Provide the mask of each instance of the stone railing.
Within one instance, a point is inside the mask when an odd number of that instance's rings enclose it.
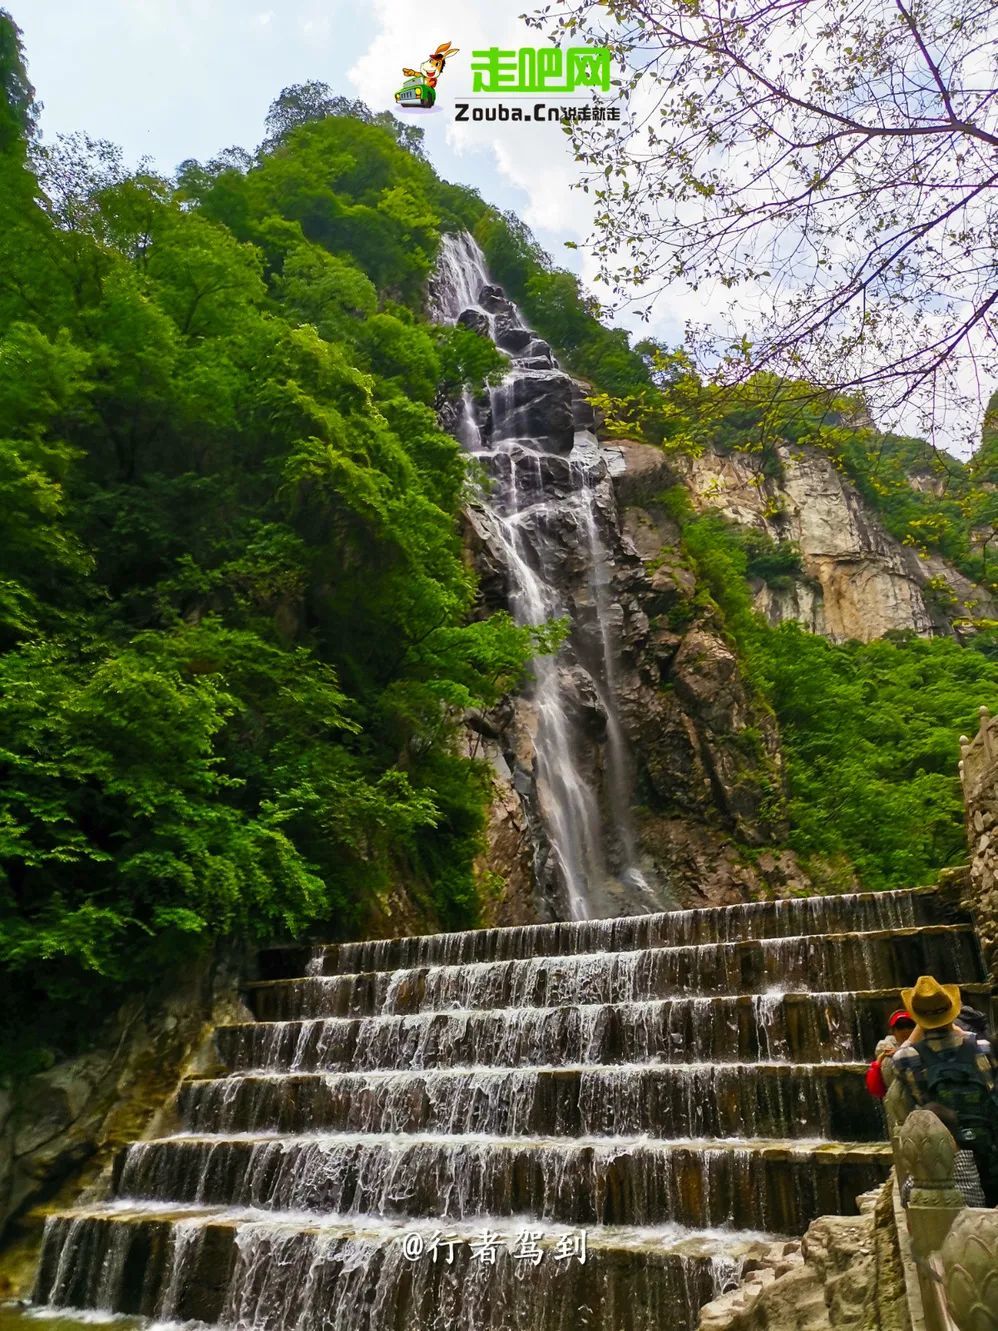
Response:
[[[897,1083],[890,1088],[885,1103],[895,1162],[895,1216],[907,1285],[908,1311],[913,1331],[998,1331],[998,1210],[969,1207],[954,1182],[957,1143],[938,1116],[921,1108],[905,1114],[904,1098]],[[989,973],[998,984],[998,719],[982,706],[978,733],[973,738],[961,737],[960,773],[966,808],[966,824],[971,862],[961,890],[962,904],[973,916]]]
[[[895,1214],[907,1282],[908,1309],[912,1331],[998,1331],[998,1209],[969,1208],[954,1183],[955,1141],[941,1121],[931,1111],[916,1109],[898,1126],[895,1116],[900,1106],[890,1095],[887,1106],[896,1167]]]
[[[972,739],[962,736],[960,770],[966,808],[967,835],[971,860],[965,904],[972,912],[979,934],[984,955],[992,980],[998,983],[998,718],[981,707],[979,732]]]

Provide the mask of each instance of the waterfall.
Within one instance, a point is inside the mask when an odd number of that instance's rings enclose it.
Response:
[[[535,658],[528,694],[514,705],[528,739],[518,789],[538,844],[538,879],[560,918],[529,926],[263,949],[245,994],[251,1013],[215,1030],[215,1047],[181,1083],[164,1136],[131,1142],[76,1207],[47,1215],[32,1307],[3,1321],[9,1331],[55,1316],[66,1331],[120,1315],[125,1327],[190,1325],[232,1331],[694,1331],[702,1305],[823,1213],[855,1211],[860,1196],[886,1179],[892,1155],[864,1085],[866,1062],[898,1001],[898,987],[924,972],[961,984],[966,996],[991,994],[974,928],[931,890],[764,902],[688,911],[661,910],[637,849],[629,752],[616,702],[627,667],[617,575],[624,559],[607,472],[583,394],[490,278],[472,238],[446,237],[430,292],[435,316],[486,332],[510,358],[502,383],[457,405],[452,429],[488,476],[469,515],[503,604],[525,626],[566,618],[570,629],[558,652]]]
[[[477,495],[476,516],[487,545],[504,569],[508,607],[519,624],[538,626],[561,618],[568,622],[568,637],[557,654],[534,657],[529,702],[535,710],[533,792],[542,832],[537,878],[557,899],[559,913],[571,919],[660,909],[663,903],[641,868],[631,810],[632,775],[617,707],[616,680],[619,645],[611,596],[610,557],[603,529],[616,521],[603,461],[582,387],[560,370],[549,346],[526,326],[516,306],[489,279],[483,255],[469,234],[444,236],[431,288],[431,313],[441,322],[462,323],[492,338],[511,362],[502,382],[478,402],[465,392],[453,431],[490,479]]]
[[[897,986],[921,971],[963,984],[965,994],[989,992],[974,932],[928,891],[763,903],[414,937],[266,949],[246,993],[255,1018],[217,1028],[215,1061],[181,1083],[171,1135],[133,1142],[119,1153],[105,1190],[47,1217],[32,1309],[5,1322],[9,1331],[27,1331],[52,1315],[69,1331],[113,1315],[237,1331],[515,1331],[582,1326],[597,1331],[694,1331],[699,1309],[784,1235],[799,1235],[816,1215],[855,1210],[858,1197],[885,1180],[892,1156],[863,1083],[867,1058],[897,1003]],[[533,1236],[530,1262],[521,1260],[524,1236]]]

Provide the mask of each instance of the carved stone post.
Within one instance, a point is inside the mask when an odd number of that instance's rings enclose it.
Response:
[[[899,1170],[902,1179],[910,1180],[910,1189],[907,1200],[909,1225],[915,1258],[925,1258],[940,1248],[953,1222],[956,1212],[965,1207],[965,1200],[954,1184],[954,1161],[957,1148],[953,1137],[935,1114],[922,1108],[911,1112],[897,1133],[897,1151]]]
[[[890,1084],[882,1103],[887,1121],[888,1137],[892,1144],[896,1144],[897,1137],[907,1115],[907,1106],[901,1083],[895,1079]]]
[[[998,1209],[984,1210],[967,1210],[955,1219],[940,1254],[948,1314],[960,1331],[998,1331]]]

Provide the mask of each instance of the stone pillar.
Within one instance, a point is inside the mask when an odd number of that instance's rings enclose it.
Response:
[[[955,1220],[940,1253],[940,1260],[949,1316],[960,1331],[998,1331],[998,1210],[974,1210],[966,1211]]]
[[[972,739],[962,736],[960,771],[966,807],[967,830],[971,860],[967,904],[974,914],[986,963],[992,980],[998,984],[998,718],[991,715],[986,707],[981,707],[979,733]]]
[[[906,1199],[913,1250],[917,1258],[939,1250],[953,1222],[956,1212],[965,1207],[965,1200],[954,1184],[954,1163],[957,1147],[951,1134],[935,1114],[925,1109],[916,1109],[909,1114],[898,1131],[895,1147],[899,1178],[910,1185]]]
[[[910,1254],[916,1267],[925,1331],[954,1331],[946,1303],[939,1252],[955,1221],[965,1208],[965,1202],[954,1182],[954,1162],[957,1147],[952,1135],[932,1111],[916,1109],[910,1112],[898,1130],[893,1143],[899,1181],[906,1208],[907,1227],[910,1238]]]

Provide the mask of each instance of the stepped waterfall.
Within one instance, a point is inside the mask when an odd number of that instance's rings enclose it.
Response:
[[[504,381],[456,409],[453,426],[486,475],[472,517],[514,614],[523,624],[567,616],[571,629],[557,653],[534,661],[527,703],[535,716],[534,783],[522,791],[537,838],[537,873],[563,918],[536,925],[265,950],[245,991],[253,1019],[217,1028],[212,1065],[181,1084],[168,1132],[126,1146],[101,1187],[46,1220],[32,1308],[72,1323],[115,1317],[273,1331],[694,1331],[700,1309],[775,1241],[800,1234],[817,1214],[855,1210],[857,1197],[886,1178],[891,1155],[862,1076],[901,986],[923,972],[983,994],[985,977],[975,933],[928,889],[669,911],[641,861],[629,815],[632,776],[615,706],[616,624],[606,579],[615,544],[603,460],[583,395],[490,279],[470,237],[447,237],[430,294],[435,315],[487,331],[511,357]],[[631,908],[603,919],[613,900]]]

